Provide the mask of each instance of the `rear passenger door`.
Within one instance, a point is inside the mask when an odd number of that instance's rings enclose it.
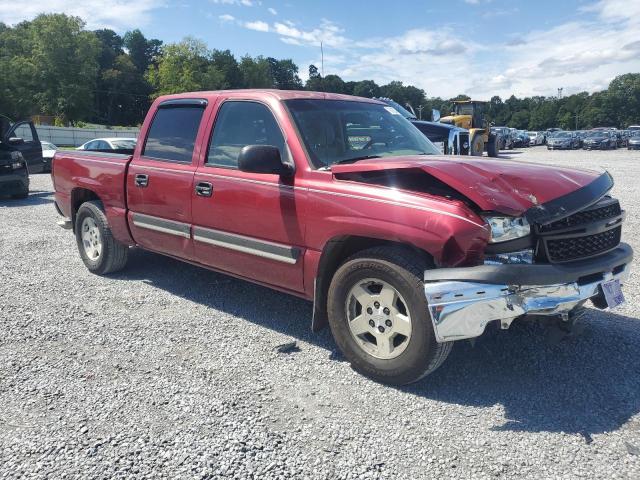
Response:
[[[257,281],[294,291],[303,291],[303,230],[304,190],[295,189],[293,178],[283,179],[273,174],[258,174],[243,172],[238,169],[238,154],[245,145],[272,145],[278,147],[283,158],[290,155],[282,130],[269,107],[256,101],[240,100],[227,100],[220,105],[205,154],[204,163],[195,174],[193,204],[193,232],[195,255],[200,263]]]
[[[208,102],[201,99],[178,99],[160,103],[147,130],[147,136],[131,162],[127,176],[127,187],[129,223],[133,237],[141,246],[151,250],[188,259],[194,258],[191,237],[191,205],[193,186],[193,178],[199,153],[196,146],[202,119]]]

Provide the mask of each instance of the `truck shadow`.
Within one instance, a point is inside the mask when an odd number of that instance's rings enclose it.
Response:
[[[583,321],[585,329],[581,336],[567,338],[555,346],[547,341],[545,329],[533,323],[515,322],[509,331],[489,330],[472,345],[468,342],[457,342],[449,358],[439,370],[422,381],[399,390],[419,397],[454,404],[486,409],[501,409],[505,422],[493,431],[562,432],[582,435],[589,444],[592,435],[618,429],[640,411],[640,321],[636,318],[590,309]],[[134,250],[127,270],[114,276],[123,280],[140,280],[171,293],[326,349],[333,359],[342,360],[327,328],[318,334],[310,331],[311,303],[297,298],[155,254]]]

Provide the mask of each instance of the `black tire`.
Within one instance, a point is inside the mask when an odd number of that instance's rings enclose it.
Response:
[[[498,141],[496,136],[492,134],[492,135],[489,136],[489,140],[487,146],[487,152],[489,157],[498,157],[499,154]]]
[[[122,244],[113,238],[101,201],[94,200],[83,203],[78,210],[75,221],[75,232],[79,253],[87,269],[93,273],[100,275],[104,275],[118,271],[125,267],[128,259],[128,247]],[[94,221],[99,231],[102,247],[100,255],[95,259],[89,258],[84,248],[82,237],[82,225],[86,217],[91,217]]]
[[[471,139],[470,154],[473,156],[482,156],[484,149],[484,142],[482,134],[478,133]]]
[[[356,371],[378,382],[395,385],[402,385],[418,381],[435,370],[444,362],[452,348],[453,342],[437,343],[424,292],[422,279],[425,269],[432,267],[429,262],[408,249],[383,246],[364,250],[347,259],[338,269],[333,276],[328,293],[328,318],[332,333],[338,346]],[[370,354],[356,342],[348,324],[346,308],[347,298],[352,287],[359,281],[371,278],[379,279],[389,284],[398,291],[406,302],[407,309],[411,317],[411,334],[406,347],[397,357],[389,359],[380,359]]]

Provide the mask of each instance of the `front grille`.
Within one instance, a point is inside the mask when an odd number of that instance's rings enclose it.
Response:
[[[580,211],[575,214],[547,225],[540,226],[539,231],[542,232],[546,232],[584,225],[591,222],[611,218],[621,214],[621,209],[619,204],[616,200],[607,205],[600,207],[596,203],[596,208]]]
[[[618,201],[609,197],[605,197],[594,205],[567,217],[546,225],[535,225],[535,232],[538,239],[537,256],[537,261],[556,263],[567,262],[591,257],[608,252],[617,247],[621,239],[621,226],[623,214]]]
[[[591,257],[609,251],[614,248],[620,243],[621,235],[621,226],[597,234],[580,237],[551,240],[547,240],[547,251],[549,261],[555,263],[562,262]]]

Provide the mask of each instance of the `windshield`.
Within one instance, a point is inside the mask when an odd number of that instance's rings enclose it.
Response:
[[[586,137],[604,137],[608,136],[606,132],[602,131],[591,131],[593,132],[588,132],[586,135]]]
[[[530,137],[534,137],[538,135],[538,133],[536,132],[527,132],[527,133]]]
[[[304,142],[313,164],[317,168],[328,167],[336,163],[347,163],[358,159],[409,155],[436,155],[441,153],[421,132],[392,107],[385,105],[353,101],[310,99],[295,99],[285,101]]]
[[[572,134],[569,132],[557,132],[556,134],[555,132],[554,138],[571,138]]]
[[[459,115],[473,115],[473,105],[469,103],[457,103],[459,104],[455,104],[455,113]]]
[[[114,149],[135,149],[136,143],[136,141],[132,140],[115,140],[110,142],[112,143]]]

